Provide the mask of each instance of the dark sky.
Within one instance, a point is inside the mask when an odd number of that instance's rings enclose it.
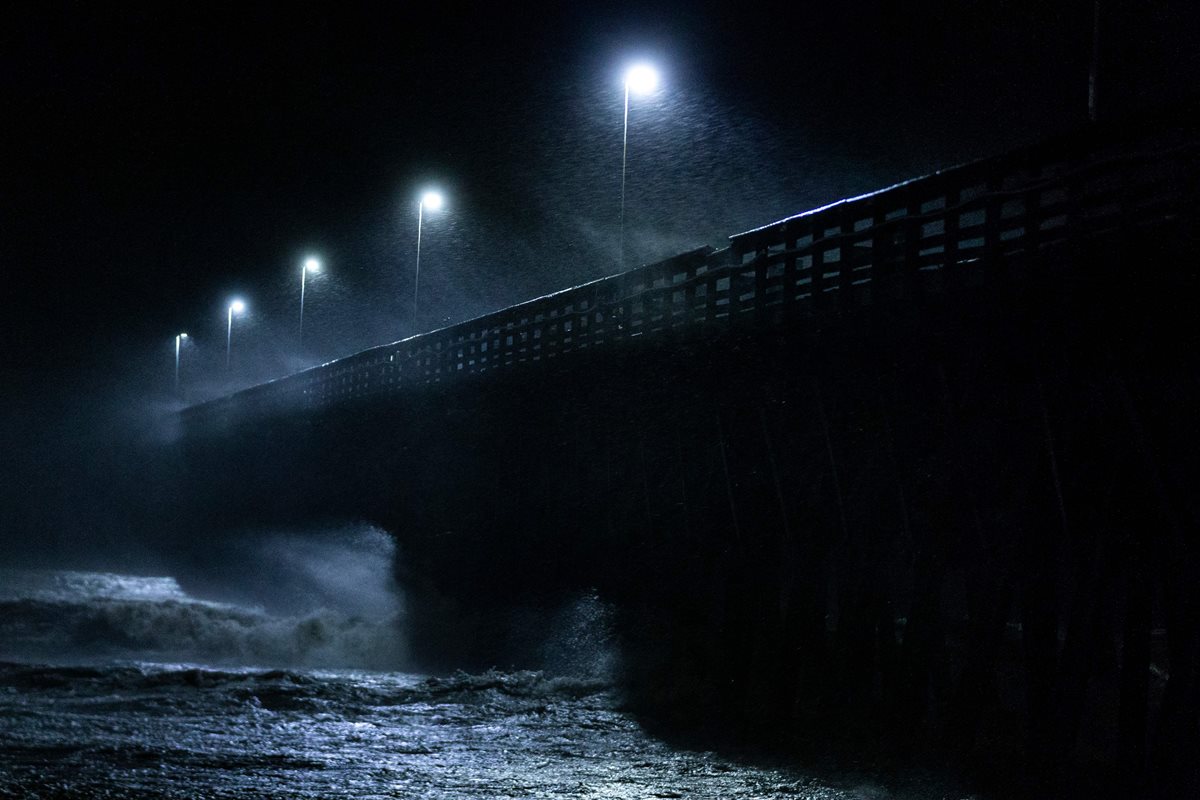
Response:
[[[380,302],[380,293],[403,297],[411,286],[412,197],[425,178],[447,185],[456,237],[430,229],[429,268],[463,273],[460,283],[430,284],[431,319],[456,318],[612,271],[607,265],[550,264],[596,254],[578,241],[582,227],[601,239],[614,222],[619,186],[621,68],[644,53],[666,73],[659,96],[634,103],[630,195],[631,227],[653,212],[664,217],[647,226],[637,256],[656,258],[832,199],[1077,125],[1084,119],[1091,1],[941,3],[563,3],[544,6],[428,4],[249,4],[225,11],[213,4],[78,4],[10,10],[4,27],[4,253],[9,297],[17,302],[6,360],[35,369],[49,358],[87,359],[194,329],[198,344],[219,335],[224,296],[235,289],[251,297],[260,314],[295,315],[279,295],[304,251],[326,254],[341,305],[314,312],[314,321],[361,307],[370,334],[409,333],[404,304]],[[1151,101],[1196,81],[1195,14],[1185,2],[1109,2],[1104,102]],[[333,331],[313,332],[325,357],[368,343]],[[332,288],[314,285],[313,303]]]
[[[458,320],[616,271],[623,69],[633,58],[648,57],[661,67],[664,83],[653,97],[634,99],[631,111],[627,232],[632,261],[654,260],[832,200],[1084,125],[1093,0],[1025,2],[623,3],[577,0],[554,4],[486,3],[9,4],[0,21],[0,249],[4,395],[0,428],[11,464],[42,463],[36,434],[95,402],[162,399],[170,390],[173,335],[189,331],[184,378],[192,397],[284,374],[304,362],[294,341],[299,263],[308,251],[321,255],[328,270],[308,288],[305,359],[326,359],[414,332],[411,305],[417,191],[429,180],[445,187],[449,208],[427,220],[422,249],[422,327]],[[1200,73],[1196,42],[1200,16],[1191,0],[1104,0],[1100,109],[1111,116],[1191,98]],[[225,304],[234,291],[246,297],[252,312],[238,323],[235,370],[224,373]]]

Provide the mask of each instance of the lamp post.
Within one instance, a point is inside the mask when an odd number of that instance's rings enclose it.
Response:
[[[658,74],[654,68],[646,64],[638,64],[628,70],[625,77],[623,138],[621,184],[620,227],[619,249],[620,255],[620,266],[623,271],[625,266],[624,243],[624,226],[627,153],[629,108],[629,101],[631,90],[639,94],[648,94],[656,88],[658,81]]]
[[[235,314],[242,314],[245,310],[245,303],[239,299],[235,299],[230,302],[228,309],[227,338],[226,367],[227,372],[231,365],[231,349],[232,321]]]
[[[184,332],[180,332],[175,338],[174,386],[177,396],[180,390],[180,359],[181,345],[182,341],[188,338],[188,334]]]
[[[421,236],[423,220],[423,213],[426,207],[433,211],[439,210],[444,202],[443,196],[435,191],[427,191],[420,197],[418,209],[418,230],[415,273],[414,282],[414,327],[419,331],[418,307],[420,264]]]
[[[301,283],[299,321],[299,343],[302,348],[303,344],[304,303],[305,299],[306,275],[311,272],[315,274],[320,271],[321,267],[319,260],[314,257],[310,257],[306,259],[301,268]]]

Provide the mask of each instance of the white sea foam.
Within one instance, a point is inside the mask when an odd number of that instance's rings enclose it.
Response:
[[[114,658],[197,662],[211,664],[247,664],[395,668],[402,662],[399,616],[363,617],[323,608],[296,615],[274,615],[258,607],[199,599],[186,594],[170,576],[145,577],[104,573],[5,570],[0,576],[0,659],[72,661]]]
[[[26,599],[50,602],[78,602],[91,599],[145,601],[190,600],[173,577],[165,576],[141,576],[67,570],[28,570],[0,569],[0,600],[15,600]]]

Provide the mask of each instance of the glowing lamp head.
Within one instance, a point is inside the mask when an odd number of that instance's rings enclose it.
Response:
[[[178,338],[182,340],[188,338],[188,334],[185,332],[180,332],[182,333],[178,334]]]
[[[240,314],[244,312],[246,308],[245,304],[241,299],[236,299],[231,302],[229,309],[232,314]]]
[[[625,82],[626,88],[630,91],[637,94],[649,94],[657,88],[659,77],[657,71],[647,64],[639,64],[630,68],[626,73]]]
[[[440,209],[443,205],[444,199],[442,195],[435,191],[428,191],[422,195],[420,202],[423,208],[435,211]]]
[[[307,272],[316,273],[320,271],[321,265],[318,259],[311,257],[304,262],[304,268]]]

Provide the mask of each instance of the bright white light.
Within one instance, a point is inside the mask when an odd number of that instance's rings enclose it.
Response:
[[[648,64],[639,64],[630,68],[626,74],[625,82],[627,89],[638,94],[647,94],[653,92],[657,86],[659,77],[657,71]]]
[[[421,199],[421,204],[424,208],[435,211],[440,209],[443,205],[444,199],[442,195],[435,191],[429,191],[424,194]]]
[[[236,314],[240,314],[244,312],[246,307],[244,302],[239,299],[234,299],[230,305],[230,311]]]
[[[305,261],[304,267],[309,272],[315,273],[319,271],[321,267],[321,265],[318,259],[311,257]]]
[[[188,334],[182,331],[179,335],[180,340],[181,339],[186,339],[188,338]]]

